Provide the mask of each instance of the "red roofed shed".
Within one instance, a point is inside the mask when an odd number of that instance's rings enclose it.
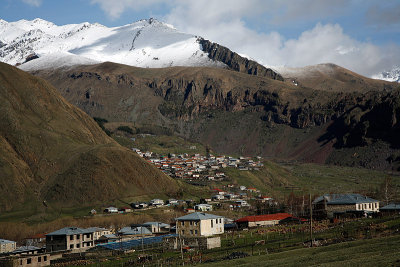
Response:
[[[239,219],[235,221],[238,225],[240,227],[250,227],[265,226],[278,225],[280,221],[288,218],[293,217],[293,215],[286,213],[276,213],[278,214],[257,215],[251,216],[247,216]]]

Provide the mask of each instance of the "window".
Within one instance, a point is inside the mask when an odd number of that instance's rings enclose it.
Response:
[[[74,235],[71,235],[70,238],[70,240],[74,240]]]
[[[213,224],[214,224],[213,220],[211,220],[211,228],[213,228]]]
[[[44,261],[47,261],[47,256],[44,256]]]
[[[39,255],[38,260],[38,262],[41,262],[42,259]]]
[[[74,249],[74,245],[72,243],[70,246],[70,249]]]
[[[78,241],[80,239],[80,235],[78,233],[77,238]]]
[[[80,248],[80,244],[78,244],[77,243],[76,248]]]
[[[190,230],[190,234],[193,235],[193,230]]]
[[[193,221],[190,221],[190,225],[193,225]]]
[[[198,234],[198,230],[195,230],[195,234],[197,235]]]
[[[32,263],[32,259],[30,258],[27,259],[27,264],[31,264]]]
[[[184,235],[184,230],[182,230],[182,235]]]

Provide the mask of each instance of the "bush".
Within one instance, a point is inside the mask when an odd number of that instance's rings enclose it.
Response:
[[[128,126],[120,126],[116,129],[118,130],[126,132],[130,134],[134,134],[133,129]]]

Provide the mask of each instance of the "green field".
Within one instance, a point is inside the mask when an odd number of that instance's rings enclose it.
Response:
[[[202,264],[202,266],[340,266],[400,266],[400,255],[399,251],[400,243],[400,235],[396,236],[356,241],[330,245],[325,247],[307,248],[299,249],[259,256],[255,256],[233,260],[207,264]]]

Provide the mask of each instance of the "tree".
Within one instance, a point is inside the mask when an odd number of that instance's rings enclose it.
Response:
[[[392,178],[390,177],[386,177],[382,183],[380,189],[380,195],[385,202],[386,205],[388,205],[388,203],[394,200],[396,196],[396,191],[392,181]]]

